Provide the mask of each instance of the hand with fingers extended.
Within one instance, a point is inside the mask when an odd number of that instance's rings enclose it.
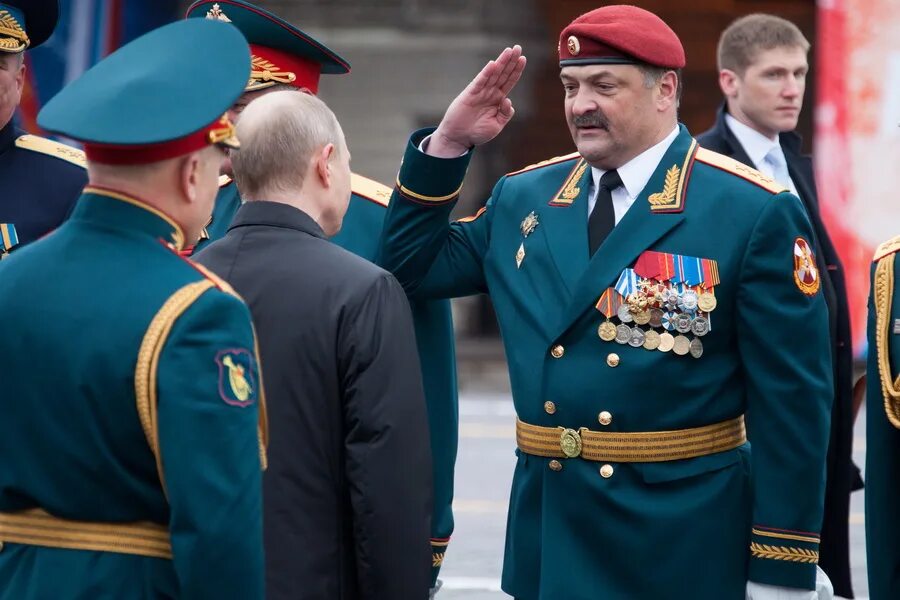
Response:
[[[514,115],[514,108],[508,95],[520,78],[526,63],[521,47],[517,45],[512,48],[507,48],[494,60],[490,61],[449,106],[440,124],[428,143],[427,154],[444,158],[458,157],[473,147],[488,142],[498,135]]]

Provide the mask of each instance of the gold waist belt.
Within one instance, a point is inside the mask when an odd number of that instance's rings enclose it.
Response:
[[[165,526],[148,522],[124,523],[99,523],[74,521],[54,517],[40,508],[13,513],[0,513],[0,542],[4,542],[47,547],[120,553],[167,559],[173,558],[168,530]]]
[[[516,430],[517,443],[520,450],[531,455],[554,458],[573,458],[580,457],[587,460],[603,462],[659,462],[685,459],[717,453],[736,448],[747,442],[743,415],[730,420],[711,425],[681,430],[650,432],[598,432],[583,428],[577,430],[560,427],[545,427],[528,424],[517,419]]]

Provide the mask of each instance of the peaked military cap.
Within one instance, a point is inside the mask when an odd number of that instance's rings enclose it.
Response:
[[[44,42],[52,35],[58,20],[58,0],[4,0],[0,5],[0,52],[11,53],[18,53],[38,46]]]
[[[350,64],[337,54],[293,25],[255,5],[239,0],[198,0],[191,5],[186,14],[186,18],[204,18],[230,22],[242,32],[250,44],[252,56],[252,70],[245,91],[253,91],[267,88],[280,83],[306,89],[317,94],[320,74],[344,74],[350,72]]]
[[[172,23],[150,32],[124,46],[100,62],[54,97],[38,115],[38,124],[46,130],[84,142],[88,160],[110,164],[136,164],[153,162],[197,151],[210,144],[238,147],[233,127],[225,113],[242,92],[250,69],[249,47],[241,34],[234,26],[215,21],[191,20]]]
[[[628,5],[610,5],[593,10],[578,17],[562,30],[559,43],[560,67],[593,64],[630,64],[643,63],[659,67],[673,69],[683,68],[686,62],[684,49],[676,33],[658,16],[642,8]]]

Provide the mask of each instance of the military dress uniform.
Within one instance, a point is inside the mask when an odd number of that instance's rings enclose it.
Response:
[[[897,512],[897,501],[900,490],[898,475],[900,471],[900,259],[900,236],[884,243],[876,250],[872,267],[872,281],[868,325],[867,395],[866,519],[866,535],[869,593],[872,600],[886,600],[900,597],[900,519]]]
[[[178,255],[186,238],[179,223],[140,198],[113,189],[87,187],[69,220],[53,233],[0,261],[0,325],[6,337],[0,348],[0,414],[0,599],[18,600],[53,598],[129,599],[184,598],[264,599],[261,517],[261,466],[265,436],[264,401],[249,310],[225,283]],[[195,152],[213,143],[234,145],[233,127],[222,114],[241,92],[249,65],[249,51],[239,32],[229,25],[199,21],[173,23],[135,40],[96,65],[52,100],[38,116],[41,127],[85,142],[88,160],[110,164],[142,164]],[[224,59],[214,67],[185,58],[198,43]],[[156,103],[154,89],[164,79],[177,108],[191,102],[187,113]]]
[[[428,410],[434,474],[434,499],[432,529],[433,582],[436,582],[454,526],[452,510],[453,483],[458,437],[458,393],[451,305],[445,300],[411,302],[417,343]],[[187,16],[226,20],[239,28],[250,43],[253,56],[251,76],[245,91],[264,90],[280,82],[317,94],[320,74],[344,74],[351,70],[348,62],[297,28],[257,6],[238,0],[200,1],[188,8]],[[369,261],[374,259],[391,191],[389,187],[354,173],[351,182],[352,196],[341,230],[331,241]],[[238,188],[231,177],[221,176],[219,195],[204,239],[197,244],[196,252],[225,234],[241,204]]]
[[[448,224],[471,155],[443,160],[418,150],[430,130],[412,134],[388,211],[379,259],[417,299],[490,293],[496,311],[507,356],[516,414],[517,462],[511,490],[502,590],[522,600],[674,598],[742,600],[749,580],[781,587],[815,589],[831,387],[827,317],[810,242],[812,231],[797,198],[757,171],[700,147],[682,125],[636,200],[592,257],[588,254],[588,203],[592,168],[577,154],[556,158],[507,175],[497,183],[485,207],[474,216]],[[614,32],[619,50],[629,51],[628,36],[666,26],[657,20],[597,32],[582,20],[578,34],[563,30],[561,59],[589,48],[592,37]],[[749,412],[753,449],[746,442],[744,415]],[[582,18],[606,20],[603,8]]]
[[[87,180],[83,153],[75,148],[19,130],[11,120],[0,127],[0,180],[3,186],[3,196],[0,200],[0,259],[58,227],[68,215]],[[57,22],[58,8],[56,0],[45,0],[38,2],[0,2],[0,52],[10,54],[19,53],[38,46],[50,36]]]

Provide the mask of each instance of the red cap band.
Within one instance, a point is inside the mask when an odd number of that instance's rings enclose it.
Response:
[[[201,130],[178,139],[152,144],[128,145],[119,145],[85,142],[84,149],[87,160],[104,164],[119,165],[148,164],[191,153],[200,150],[209,145],[222,143],[233,147],[237,146],[234,134],[234,126],[226,115]]]

